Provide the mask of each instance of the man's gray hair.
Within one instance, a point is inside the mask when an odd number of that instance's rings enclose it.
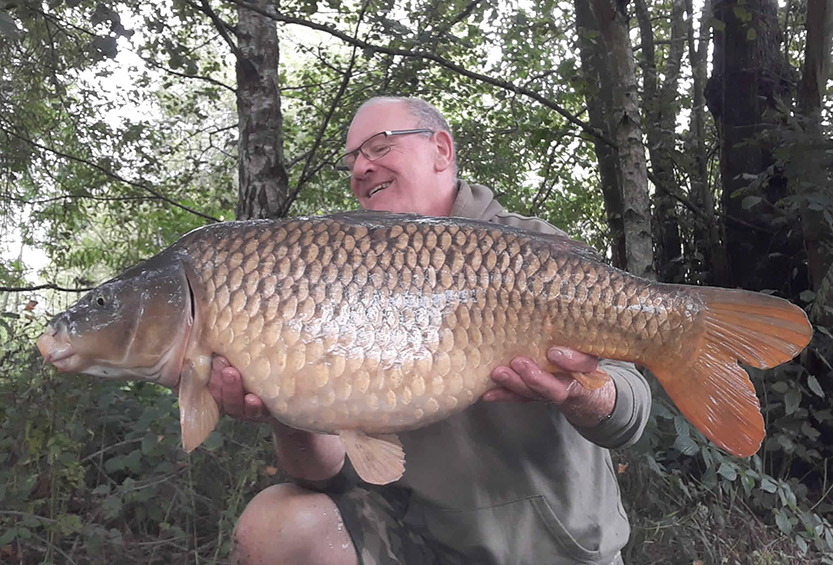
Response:
[[[453,170],[456,178],[457,170],[457,161],[456,144],[450,128],[446,120],[440,111],[433,105],[419,98],[411,97],[389,96],[378,96],[370,99],[362,104],[356,113],[365,107],[378,103],[399,102],[405,104],[409,112],[417,121],[416,128],[425,128],[437,131],[441,130],[447,132],[451,139],[453,155]]]

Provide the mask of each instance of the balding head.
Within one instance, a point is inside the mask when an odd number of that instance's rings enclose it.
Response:
[[[359,108],[351,124],[347,137],[347,150],[355,160],[352,164],[351,188],[362,207],[369,209],[416,213],[435,216],[445,216],[450,212],[456,193],[456,173],[453,141],[446,121],[434,107],[419,99],[388,97],[378,97],[369,100]],[[370,138],[374,148],[383,147],[386,152],[381,156],[370,159],[358,150]],[[425,129],[429,132],[385,135],[380,132]]]

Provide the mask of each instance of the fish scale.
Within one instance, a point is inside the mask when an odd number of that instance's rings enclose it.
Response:
[[[557,344],[601,357],[635,362],[651,369],[679,408],[706,436],[731,453],[750,456],[759,447],[765,432],[753,386],[738,360],[764,369],[789,360],[808,343],[812,331],[802,310],[781,299],[745,291],[663,284],[643,280],[606,265],[590,248],[566,238],[456,218],[437,218],[365,212],[310,218],[216,224],[193,231],[165,251],[101,286],[53,321],[38,343],[45,357],[61,369],[154,380],[179,389],[183,442],[189,451],[200,444],[216,424],[219,412],[207,386],[212,355],[223,355],[241,372],[245,388],[261,398],[273,416],[295,428],[339,434],[359,474],[368,482],[387,483],[402,475],[404,454],[393,433],[425,426],[466,408],[495,386],[489,373],[519,355],[529,356],[551,371],[545,352]],[[604,386],[608,377],[599,371],[589,374],[571,373],[584,387]],[[126,335],[131,356],[115,350],[125,342],[112,336]]]

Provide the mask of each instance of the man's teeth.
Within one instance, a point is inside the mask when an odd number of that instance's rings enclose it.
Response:
[[[368,196],[368,197],[372,197],[374,194],[383,189],[388,187],[391,183],[392,182],[386,182],[377,186],[369,191]]]

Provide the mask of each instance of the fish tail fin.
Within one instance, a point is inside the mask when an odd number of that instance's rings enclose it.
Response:
[[[649,367],[682,413],[707,437],[721,448],[734,455],[746,457],[757,452],[765,435],[764,424],[754,387],[745,370],[738,365],[739,361],[758,368],[769,368],[790,360],[806,346],[812,335],[812,329],[803,310],[782,299],[748,291],[705,288],[698,290],[704,302],[703,319],[705,330],[696,349],[687,363]]]

